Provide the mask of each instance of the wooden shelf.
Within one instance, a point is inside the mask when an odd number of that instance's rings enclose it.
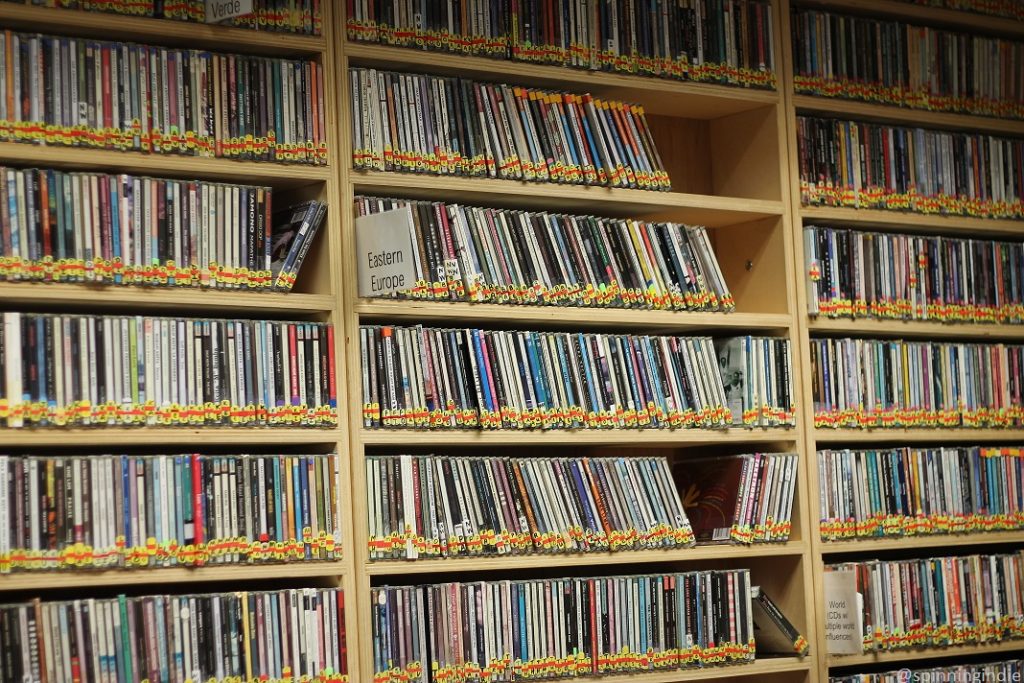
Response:
[[[945,647],[933,647],[851,655],[829,655],[827,661],[830,668],[875,664],[949,658],[963,658],[975,655],[985,655],[1015,652],[1024,652],[1024,639],[1019,639],[986,644],[956,645]]]
[[[926,6],[892,0],[796,0],[793,4],[836,12],[846,12],[864,16],[892,19],[925,25],[951,28],[961,32],[991,34],[1020,38],[1024,38],[1024,23],[1009,18],[944,8]]]
[[[639,444],[693,446],[726,443],[770,443],[795,441],[797,437],[796,429],[751,429],[733,428],[720,430],[704,429],[642,429],[526,430],[420,430],[387,428],[383,429],[362,429],[360,439],[365,445],[441,445],[518,446],[522,445],[579,446],[613,445],[632,446]]]
[[[95,309],[127,311],[135,310],[156,311],[163,315],[180,314],[182,310],[188,310],[190,315],[255,315],[298,318],[328,314],[334,307],[333,299],[329,295],[209,289],[148,287],[120,285],[99,285],[83,283],[0,282],[0,298],[8,307],[37,308],[78,307]]]
[[[218,426],[181,428],[173,427],[110,427],[99,426],[76,428],[26,428],[1,430],[4,445],[9,448],[50,447],[74,446],[79,449],[86,445],[98,447],[186,445],[221,446],[272,447],[276,446],[322,444],[333,445],[342,438],[339,429],[255,427],[228,427]]]
[[[721,227],[783,215],[782,201],[750,199],[670,192],[568,185],[551,183],[530,183],[522,181],[371,171],[351,171],[349,175],[353,183],[355,193],[430,200],[443,200],[468,204],[523,209],[543,209],[568,212],[572,211],[635,218],[656,218],[712,227]]]
[[[106,150],[80,147],[50,146],[16,142],[0,142],[0,160],[7,164],[52,168],[70,171],[85,170],[180,178],[192,178],[273,186],[277,189],[287,189],[326,181],[331,175],[331,167],[309,165],[277,163],[130,151]],[[19,6],[0,3],[0,9]]]
[[[882,443],[902,444],[907,443],[940,443],[953,442],[962,443],[985,442],[999,442],[1014,443],[1024,439],[1024,429],[992,429],[946,428],[888,429],[863,430],[859,429],[825,429],[819,428],[814,430],[814,439],[820,445],[824,443],[865,443],[869,444]]]
[[[832,318],[817,317],[808,319],[808,328],[811,334],[822,333],[880,337],[945,338],[988,340],[1024,340],[1024,325],[988,324],[948,324],[936,321],[909,321],[899,320]]]
[[[47,571],[12,573],[0,576],[0,591],[33,591],[112,586],[157,586],[173,583],[184,583],[267,580],[286,576],[290,578],[340,577],[345,573],[339,561],[298,563],[221,565],[189,568],[184,567],[68,571]]]
[[[581,677],[568,679],[585,683],[682,683],[688,681],[699,681],[713,679],[741,677],[759,680],[764,676],[781,673],[803,671],[809,670],[812,662],[806,658],[788,657],[758,659],[749,663],[740,663],[725,665],[710,665],[703,667],[694,667],[653,672],[644,672]]]
[[[527,86],[579,92],[641,104],[649,114],[660,114],[697,119],[713,119],[762,107],[775,106],[780,100],[777,91],[772,91],[569,68],[436,52],[419,51],[407,48],[349,41],[342,46],[349,65],[401,71],[427,71],[436,75],[451,75],[487,80],[499,78],[504,82]]]
[[[999,532],[952,534],[935,534],[929,535],[835,541],[821,541],[821,554],[871,553],[896,550],[925,549],[947,550],[952,547],[1004,544],[1024,545],[1024,531],[997,531]]]
[[[1024,121],[956,113],[934,111],[866,102],[844,98],[794,94],[792,100],[799,114],[822,114],[830,116],[839,116],[845,119],[875,121],[918,127],[975,131],[1001,135],[1024,135]]]
[[[746,546],[736,545],[707,545],[679,549],[625,551],[598,553],[538,554],[474,557],[438,558],[411,560],[381,560],[366,562],[364,571],[370,576],[393,576],[447,572],[498,571],[538,568],[559,568],[625,565],[740,559],[758,557],[773,557],[798,556],[805,551],[807,544],[797,541],[786,543],[763,543]]]
[[[129,16],[103,12],[97,12],[0,3],[0,26],[33,32],[44,31],[48,33],[137,42],[150,42],[162,45],[207,49],[273,56],[314,56],[326,51],[327,43],[325,37],[245,29],[192,22]]]
[[[946,216],[882,210],[833,207],[811,207],[805,206],[800,208],[800,214],[804,225],[824,224],[845,226],[868,230],[877,229],[895,230],[910,232],[960,233],[967,235],[1016,236],[1024,235],[1024,220],[991,219],[962,216]]]
[[[354,308],[361,319],[386,321],[390,324],[423,323],[506,325],[513,319],[516,327],[521,329],[546,328],[605,328],[662,333],[696,332],[704,335],[739,330],[756,330],[767,332],[786,330],[790,327],[790,317],[782,314],[726,313],[687,312],[547,306],[521,306],[475,303],[397,300],[372,300],[360,299]],[[0,299],[4,295],[0,288]]]

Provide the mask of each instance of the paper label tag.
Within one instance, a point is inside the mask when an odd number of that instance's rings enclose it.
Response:
[[[826,605],[826,645],[829,654],[859,654],[862,650],[863,614],[859,606],[855,571],[829,571],[824,574],[824,590]]]
[[[363,297],[379,297],[410,289],[415,285],[414,254],[410,236],[413,229],[410,210],[406,207],[359,217],[356,220],[356,243],[359,295]]]
[[[205,23],[218,23],[230,18],[235,18],[253,13],[253,0],[205,0]]]

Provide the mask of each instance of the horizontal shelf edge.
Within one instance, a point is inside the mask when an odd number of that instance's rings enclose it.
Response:
[[[875,228],[919,232],[928,230],[945,233],[968,233],[972,235],[1011,235],[1018,236],[1024,234],[1024,220],[1020,221],[1005,219],[989,219],[964,216],[953,216],[855,208],[837,207],[804,206],[799,209],[804,226],[820,222],[839,225],[844,224],[866,229]]]
[[[590,445],[634,445],[640,443],[671,445],[699,445],[725,442],[736,443],[762,443],[795,441],[798,437],[798,429],[750,429],[733,428],[722,430],[697,429],[650,430],[604,429],[582,430],[443,430],[362,429],[361,442],[367,445],[401,445],[412,443],[423,445]]]
[[[992,442],[1003,441],[1010,444],[1024,439],[1024,429],[1019,429],[924,428],[920,429],[881,429],[869,430],[847,429],[815,429],[813,435],[817,443],[890,443],[946,442],[953,441],[962,443],[976,441]]]
[[[921,549],[933,548],[940,549],[947,549],[951,546],[1010,544],[1024,544],[1024,531],[1008,531],[1002,532],[959,534],[938,534],[915,536],[836,541],[821,541],[819,548],[823,555],[832,554],[869,553],[910,548]]]
[[[0,4],[0,25],[35,32],[43,30],[49,33],[68,34],[105,39],[116,39],[195,48],[203,47],[223,51],[229,45],[231,50],[245,53],[269,55],[314,55],[327,51],[326,37],[270,31],[258,31],[249,29],[192,22],[121,15],[113,13],[6,4]]]
[[[953,645],[943,648],[930,647],[922,649],[900,650],[852,655],[829,655],[827,661],[830,668],[845,667],[869,664],[945,658],[1024,651],[1024,639],[1019,639],[985,644],[959,645]]]
[[[862,318],[852,319],[845,318],[841,319],[818,317],[808,319],[808,328],[811,333],[847,333],[861,336],[872,335],[922,337],[978,339],[990,338],[997,339],[1024,339],[1024,325],[949,324],[939,322],[866,319]]]
[[[572,68],[554,65],[538,65],[520,61],[451,54],[439,51],[422,51],[410,48],[352,41],[345,41],[342,50],[350,65],[405,71],[428,68],[431,74],[455,75],[507,82],[536,87],[565,89],[567,83],[574,92],[585,92],[641,104],[650,114],[664,114],[700,119],[713,119],[762,107],[777,105],[780,101],[779,91],[747,88]]]
[[[23,572],[0,575],[0,591],[22,591],[131,585],[136,586],[215,581],[244,581],[280,578],[284,575],[296,578],[342,577],[345,573],[341,560],[320,562],[252,565],[230,565],[189,568],[181,567],[101,570],[95,571],[56,571]]]
[[[119,285],[94,285],[86,283],[0,282],[0,299],[7,305],[23,305],[42,304],[50,306],[91,306],[99,308],[138,309],[180,310],[184,307],[191,313],[200,311],[249,312],[272,311],[276,314],[291,312],[298,314],[329,313],[334,309],[334,298],[328,295],[192,288],[150,287]]]
[[[294,444],[331,444],[342,440],[344,435],[341,429],[250,427],[237,428],[217,426],[180,428],[166,427],[140,427],[134,428],[98,426],[94,428],[61,429],[57,428],[0,428],[0,439],[8,448],[27,447],[82,445],[97,446],[198,444],[214,445],[275,446]]]
[[[1003,135],[1024,135],[1024,121],[949,112],[942,112],[866,102],[850,99],[800,94],[793,94],[792,99],[794,107],[800,112],[819,113],[839,116],[845,119],[880,121],[904,124],[916,127],[950,129],[985,132]]]
[[[434,558],[419,560],[382,560],[366,562],[364,572],[372,576],[396,576],[443,572],[496,571],[534,568],[542,564],[545,568],[558,567],[587,567],[698,561],[706,560],[793,556],[802,555],[807,545],[799,540],[787,543],[763,543],[746,546],[736,545],[707,545],[688,548],[659,550],[623,551],[609,553],[537,554],[479,557]]]
[[[348,173],[356,194],[366,193],[407,196],[414,198],[510,206],[517,208],[547,208],[560,211],[580,210],[597,214],[608,211],[639,218],[651,213],[693,216],[689,223],[720,227],[770,217],[781,217],[784,212],[782,201],[753,199],[631,189],[568,185],[552,183],[530,183],[525,181],[354,170]]]
[[[715,313],[548,306],[511,306],[507,305],[401,300],[360,300],[355,305],[356,314],[364,317],[429,323],[431,321],[515,322],[516,326],[523,327],[533,324],[544,326],[561,325],[596,327],[628,327],[647,330],[736,330],[740,329],[783,330],[791,327],[790,316],[783,314]]]
[[[0,163],[13,164],[35,167],[52,167],[67,170],[90,170],[135,173],[142,175],[206,179],[269,185],[280,188],[296,187],[326,181],[331,177],[331,168],[327,166],[289,164],[143,152],[42,145],[9,141],[0,143]]]

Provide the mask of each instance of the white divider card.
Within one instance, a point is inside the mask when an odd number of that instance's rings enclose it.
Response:
[[[414,262],[415,254],[411,237],[414,231],[410,208],[405,207],[379,213],[356,217],[356,243],[359,296],[364,297],[380,297],[411,288],[414,284],[415,272]]]
[[[247,15],[252,14],[254,10],[253,5],[253,0],[205,0],[205,19],[206,23],[217,23],[230,18],[235,18]]]
[[[826,604],[826,645],[829,654],[860,654],[863,650],[862,638],[863,628],[863,611],[859,603],[856,585],[856,575],[854,571],[834,570],[824,572],[824,593]]]

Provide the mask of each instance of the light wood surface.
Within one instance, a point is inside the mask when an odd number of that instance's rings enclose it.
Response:
[[[1024,235],[1024,222],[1005,219],[990,219],[961,216],[952,216],[842,207],[800,207],[797,203],[804,226],[821,224],[841,226],[870,231],[876,230],[946,234],[962,234],[976,236],[990,236],[995,239]]]
[[[231,582],[275,579],[285,575],[301,580],[322,579],[339,579],[345,572],[345,563],[337,561],[299,563],[238,565],[99,570],[23,572],[6,575],[0,582],[0,597],[3,591],[34,592],[53,590],[117,586],[141,586],[182,583],[210,583],[209,591],[231,591],[239,588],[222,584]],[[195,590],[195,586],[189,586],[186,591]]]
[[[977,655],[1007,656],[1019,656],[1024,650],[1024,640],[1018,639],[984,644],[966,645],[954,645],[939,648],[935,647],[860,654],[856,655],[836,655],[828,657],[828,663],[831,668],[870,664],[897,663],[901,666],[924,666],[923,660],[936,660],[936,665],[955,664],[964,658]]]
[[[847,540],[839,541],[823,541],[821,545],[823,554],[835,554],[858,553],[868,554],[888,551],[921,550],[923,555],[930,551],[934,554],[946,552],[953,547],[964,547],[1001,544],[1024,545],[1024,531],[999,531],[997,532],[982,532],[966,534],[937,534],[902,537]]]
[[[594,566],[635,565],[651,566],[649,571],[657,571],[656,566],[662,564],[711,560],[743,560],[752,558],[798,556],[806,551],[806,544],[798,541],[783,543],[765,543],[748,545],[700,545],[696,547],[666,550],[646,550],[597,553],[541,554],[483,557],[434,558],[411,560],[376,560],[365,563],[364,571],[371,576],[398,576],[479,570],[506,571],[539,567],[575,569],[576,573],[590,571]]]
[[[388,429],[361,429],[361,440],[369,445],[482,445],[615,445],[630,446],[638,444],[679,445],[710,445],[718,443],[752,444],[761,443],[790,442],[797,438],[798,431],[791,429],[749,429],[733,428],[720,430],[700,429],[644,429],[514,430],[459,430],[455,429],[413,430]]]
[[[632,310],[627,309],[544,306],[518,306],[511,310],[508,305],[398,300],[360,299],[354,306],[362,319],[395,323],[428,322],[441,325],[458,322],[470,322],[482,326],[499,326],[505,321],[513,320],[517,328],[613,329],[672,334],[687,332],[710,334],[742,333],[741,330],[782,331],[788,329],[791,321],[788,315],[778,314]]]
[[[839,319],[818,317],[809,319],[808,328],[813,334],[852,335],[863,335],[875,337],[897,337],[938,339],[951,338],[962,340],[989,341],[993,342],[1003,340],[1011,341],[1024,339],[1024,325],[1008,324],[966,324],[944,323],[937,321],[914,321],[871,319]]]
[[[273,186],[280,189],[322,183],[331,177],[332,172],[328,166],[291,164],[157,153],[92,149],[81,147],[45,146],[19,142],[0,142],[0,159],[9,164],[61,169],[70,171],[85,170],[189,179],[196,178],[220,181]],[[0,4],[0,10],[11,5]]]
[[[798,114],[809,114],[841,117],[845,119],[874,121],[906,126],[984,132],[996,135],[1018,136],[1024,134],[1024,121],[946,112],[933,111],[886,105],[841,98],[794,94],[792,100]]]
[[[661,192],[616,188],[591,187],[481,178],[441,177],[394,172],[350,171],[355,193],[432,200],[443,198],[448,202],[522,209],[543,209],[555,211],[591,213],[603,215],[672,220],[711,227],[728,226],[782,214],[782,204],[779,200],[747,199],[675,192]]]
[[[820,428],[814,430],[814,438],[819,444],[852,443],[875,444],[885,443],[898,445],[903,444],[933,443],[938,444],[953,442],[969,445],[975,443],[999,442],[1013,444],[1024,440],[1024,429],[927,428],[907,429],[834,429]]]

